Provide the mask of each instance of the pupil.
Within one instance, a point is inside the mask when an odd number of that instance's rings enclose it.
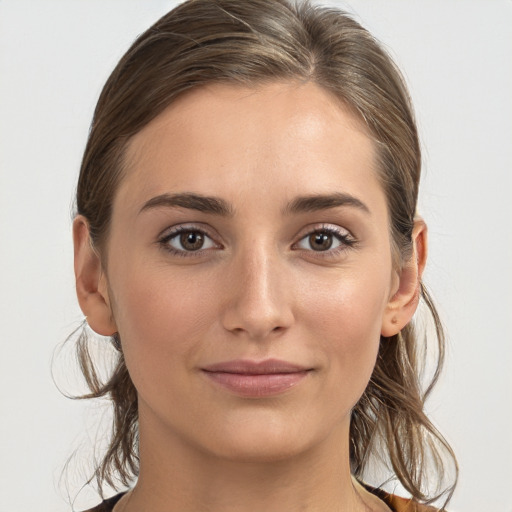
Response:
[[[182,233],[180,237],[180,241],[182,246],[186,249],[192,251],[199,250],[203,245],[204,241],[204,237],[200,233],[194,232],[188,232],[186,233]]]
[[[332,237],[330,234],[320,233],[315,233],[310,236],[310,241],[312,249],[318,251],[327,250],[331,247],[332,243]]]

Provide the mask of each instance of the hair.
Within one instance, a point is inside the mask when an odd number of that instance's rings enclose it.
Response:
[[[310,82],[331,93],[362,120],[374,142],[378,157],[378,175],[387,198],[394,263],[398,267],[411,255],[421,164],[420,146],[410,99],[402,76],[392,60],[370,33],[342,10],[312,4],[309,0],[293,3],[287,0],[189,0],[177,6],[136,39],[110,75],[99,97],[83,159],[76,193],[76,212],[88,220],[92,245],[102,254],[108,239],[113,200],[125,168],[125,150],[130,139],[186,91],[213,83],[223,83],[254,87],[278,81]],[[445,354],[445,341],[439,316],[425,288],[421,284],[421,296],[433,318],[437,339],[435,372],[424,390],[422,372],[426,358],[426,336],[419,337],[410,323],[398,335],[381,339],[376,365],[366,390],[352,412],[350,431],[350,461],[353,474],[361,479],[376,455],[393,472],[406,490],[419,502],[428,503],[445,496],[445,507],[454,490],[458,469],[453,451],[425,414],[423,405],[439,376]],[[108,448],[90,480],[96,479],[101,493],[104,483],[116,488],[116,481],[128,486],[139,474],[137,393],[126,367],[118,336],[111,338],[118,350],[112,374],[102,380],[89,350],[87,330],[83,327],[77,341],[78,359],[90,392],[78,398],[110,397],[113,407],[112,430]],[[456,470],[450,485],[444,483],[448,464]],[[430,467],[434,471],[435,491],[427,488]]]

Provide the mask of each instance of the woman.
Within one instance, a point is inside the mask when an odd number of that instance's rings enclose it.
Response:
[[[91,393],[85,397],[111,396],[114,407],[113,433],[109,449],[95,474],[99,484],[134,486],[130,491],[103,502],[94,511],[132,512],[246,510],[398,511],[433,510],[425,504],[454,491],[439,489],[446,459],[456,466],[452,451],[422,411],[426,394],[421,391],[418,356],[422,341],[410,322],[422,298],[436,320],[440,369],[444,342],[436,311],[420,281],[427,254],[427,226],[415,213],[421,162],[417,133],[405,86],[394,64],[366,30],[340,11],[286,0],[193,0],[178,6],[137,39],[112,73],[98,101],[77,187],[77,214],[73,225],[77,296],[91,330],[110,338],[118,351],[117,364],[107,382],[101,382],[87,351],[87,329],[81,332],[77,350]],[[381,458],[413,498],[405,500],[363,484],[363,478]],[[434,465],[436,482],[426,482],[429,463]]]

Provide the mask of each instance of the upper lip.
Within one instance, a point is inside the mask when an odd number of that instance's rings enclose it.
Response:
[[[217,372],[238,374],[255,375],[294,373],[307,371],[311,369],[305,366],[296,364],[281,360],[275,359],[268,359],[260,361],[246,360],[241,359],[239,360],[233,360],[217,363],[203,367],[202,370],[209,372]]]

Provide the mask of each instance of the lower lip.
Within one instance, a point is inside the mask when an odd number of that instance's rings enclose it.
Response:
[[[271,396],[280,394],[295,386],[305,378],[309,372],[304,371],[289,373],[263,374],[247,374],[216,372],[212,372],[204,371],[207,377],[228,390],[240,396],[257,398]]]

